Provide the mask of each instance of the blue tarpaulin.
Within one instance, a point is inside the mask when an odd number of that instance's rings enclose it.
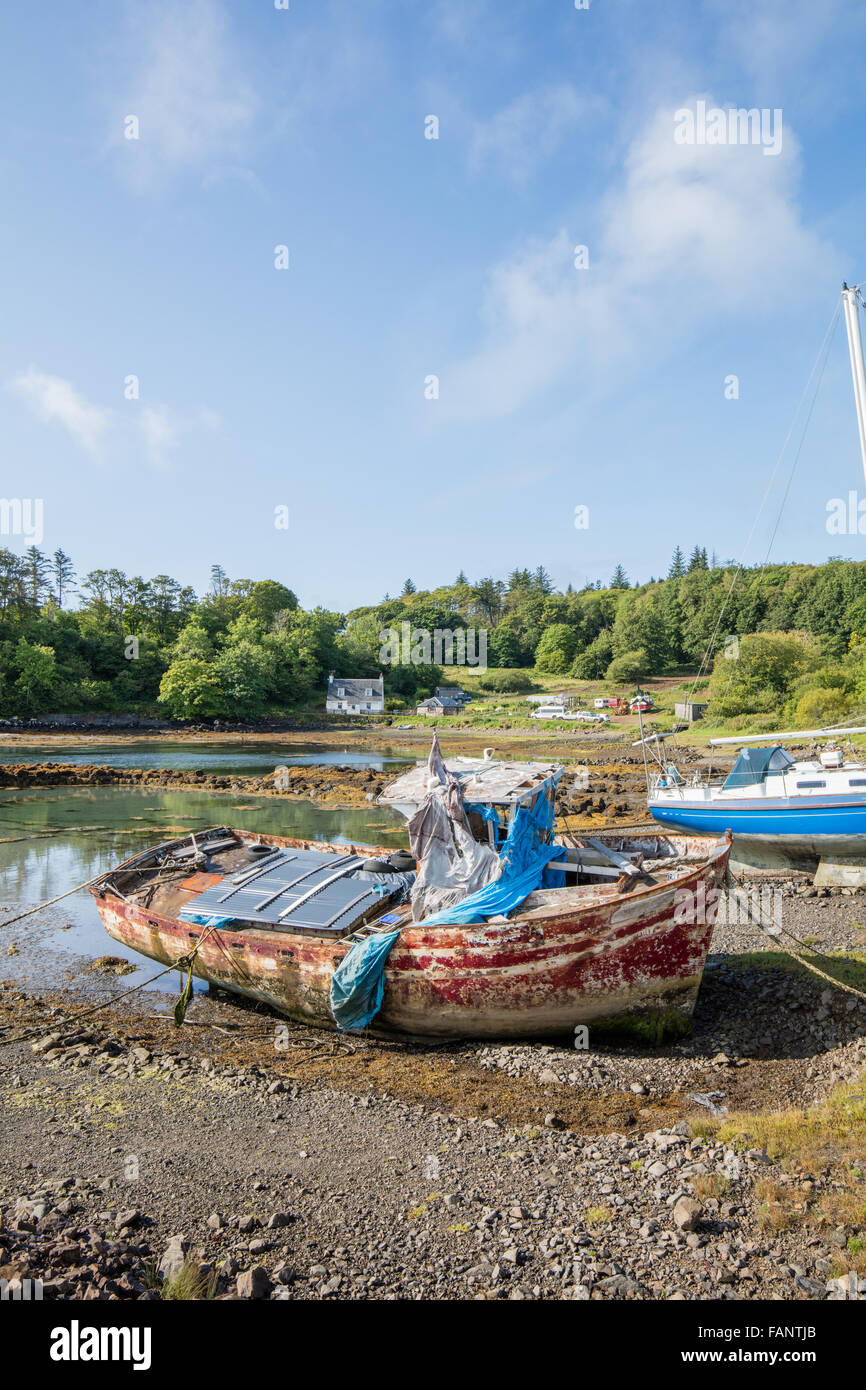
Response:
[[[385,934],[375,934],[357,941],[351,948],[333,974],[330,990],[330,1003],[333,1016],[340,1030],[360,1030],[367,1026],[381,1007],[384,990],[384,973],[388,954],[400,934],[399,930]]]
[[[179,919],[207,927],[219,928],[235,920],[233,916],[213,914],[207,911],[196,911],[190,908],[183,908],[179,914]]]
[[[534,807],[520,806],[515,811],[500,856],[503,867],[499,877],[459,903],[425,919],[422,926],[476,923],[513,910],[532,892],[542,884],[548,862],[555,857],[565,857],[565,848],[551,845],[551,836],[555,817],[554,804],[555,787],[558,776],[550,780],[544,792],[538,796]]]

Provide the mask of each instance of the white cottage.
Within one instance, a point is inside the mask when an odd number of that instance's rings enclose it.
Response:
[[[385,704],[383,675],[376,678],[336,678],[333,673],[329,676],[325,710],[329,713],[360,714],[380,714],[384,712]]]

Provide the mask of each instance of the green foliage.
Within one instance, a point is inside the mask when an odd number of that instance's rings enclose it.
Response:
[[[54,650],[49,646],[32,644],[22,637],[17,643],[15,656],[18,673],[14,688],[24,710],[28,712],[40,711],[46,707],[45,703],[50,695],[55,678],[56,662]]]
[[[607,679],[617,684],[630,684],[638,682],[650,673],[650,658],[645,648],[639,648],[624,653],[613,660],[610,664],[606,672]]]
[[[810,667],[818,662],[818,645],[809,634],[800,632],[772,632],[744,635],[716,657],[709,685],[709,693],[713,715],[727,716],[745,713],[763,713],[780,709],[786,690]]]
[[[816,687],[803,694],[797,702],[795,713],[795,723],[797,728],[817,728],[829,726],[843,721],[851,711],[852,703],[851,697],[837,687]]]
[[[501,694],[529,692],[536,688],[535,684],[527,674],[519,670],[488,670],[478,681],[479,690]]]
[[[564,674],[570,670],[575,652],[577,639],[573,628],[566,623],[554,623],[544,631],[535,653],[535,663],[538,670],[554,674]]]
[[[603,629],[583,651],[576,656],[571,669],[571,674],[575,679],[594,680],[603,677],[613,658],[613,639],[609,629]]]
[[[256,717],[321,703],[329,671],[347,676],[385,676],[387,697],[410,704],[444,682],[433,651],[402,666],[402,623],[413,633],[486,631],[488,666],[505,677],[495,692],[517,693],[513,673],[517,668],[596,682],[607,674],[623,684],[705,661],[712,666],[712,715],[724,719],[782,716],[799,723],[801,706],[808,726],[861,711],[866,705],[866,563],[833,559],[823,566],[781,565],[742,571],[710,561],[703,546],[675,550],[667,579],[632,586],[621,565],[608,588],[598,581],[557,593],[544,566],[513,568],[503,580],[490,575],[472,581],[462,570],[455,582],[420,592],[410,580],[399,596],[343,613],[301,609],[293,590],[277,580],[232,580],[220,565],[213,566],[208,592],[200,597],[166,574],[145,579],[108,567],[76,577],[72,559],[59,549],[50,558],[31,546],[23,554],[0,548],[0,716],[27,717],[52,710],[164,710],[179,718]],[[382,657],[384,628],[401,634],[398,659]],[[736,662],[724,657],[725,640],[737,636],[741,655]]]
[[[170,718],[181,720],[201,719],[215,716],[223,712],[222,692],[219,681],[211,665],[197,658],[180,658],[169,667],[162,678],[159,689],[159,701]]]

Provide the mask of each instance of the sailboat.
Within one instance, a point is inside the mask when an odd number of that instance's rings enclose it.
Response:
[[[653,818],[673,831],[716,836],[730,830],[734,837],[733,863],[766,868],[794,868],[816,873],[815,883],[866,887],[866,763],[852,748],[848,757],[843,745],[850,735],[866,733],[866,726],[847,729],[821,729],[709,740],[711,747],[727,744],[745,744],[727,776],[695,774],[685,779],[676,766],[658,755],[658,770],[649,775],[648,807]],[[795,740],[801,742],[830,740],[816,756],[797,761],[782,743]]]
[[[866,887],[866,764],[862,752],[848,742],[853,735],[866,733],[866,727],[834,727],[710,739],[711,748],[736,743],[742,750],[727,776],[695,774],[685,777],[667,755],[664,742],[675,735],[653,733],[633,746],[644,746],[649,812],[669,830],[715,836],[730,830],[734,837],[731,864],[777,869],[795,868],[815,873],[818,884]],[[859,320],[859,306],[864,303],[859,286],[843,285],[842,293],[863,467],[866,477],[866,376]],[[825,745],[806,759],[796,760],[782,744],[792,741]],[[652,772],[647,758],[647,748],[655,761]]]

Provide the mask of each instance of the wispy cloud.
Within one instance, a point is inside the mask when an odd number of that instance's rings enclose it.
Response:
[[[866,17],[861,0],[823,0],[819,6],[812,0],[761,0],[760,5],[751,0],[709,0],[709,12],[718,17],[720,42],[732,51],[765,92],[794,77],[804,69],[809,69],[809,78],[802,96],[807,100],[814,95],[814,85],[824,94],[828,78],[838,85],[839,74],[850,70],[851,54],[859,51],[866,25]]]
[[[126,46],[119,60],[122,81],[112,76],[112,128],[110,143],[117,147],[122,177],[139,189],[148,188],[173,175],[235,163],[255,118],[259,101],[230,37],[226,12],[218,0],[166,0],[132,10]],[[131,115],[138,120],[138,139],[128,139],[124,132],[124,121]]]
[[[221,422],[219,417],[215,412],[205,409],[182,414],[163,404],[142,406],[137,424],[146,458],[151,467],[164,471],[171,466],[174,453],[185,439],[202,429],[215,430]]]
[[[130,403],[122,413],[90,403],[70,381],[41,371],[32,366],[7,382],[7,388],[15,392],[41,421],[60,424],[76,442],[97,462],[103,462],[110,446],[114,455],[164,471],[171,466],[174,453],[183,441],[203,431],[213,431],[221,425],[221,416],[205,407],[182,412],[158,402],[151,404]]]
[[[764,312],[795,284],[827,277],[833,262],[831,251],[804,222],[797,202],[798,154],[796,139],[786,126],[783,153],[777,158],[764,158],[760,146],[679,145],[673,140],[674,106],[662,108],[631,144],[623,178],[609,189],[597,235],[558,233],[529,243],[491,269],[481,310],[484,338],[481,348],[443,375],[442,413],[474,418],[508,415],[571,372],[576,398],[602,374],[652,342],[655,357],[692,332],[704,314]],[[590,244],[590,269],[575,269],[572,250],[577,242]]]
[[[85,451],[95,458],[100,458],[113,413],[108,410],[89,403],[68,380],[39,371],[35,366],[30,367],[13,378],[7,385],[20,396],[41,420],[60,424]]]
[[[470,144],[470,164],[477,168],[490,162],[517,182],[524,182],[541,163],[553,155],[564,137],[598,112],[600,104],[597,98],[585,98],[571,85],[563,83],[521,95],[486,121],[475,121]]]

